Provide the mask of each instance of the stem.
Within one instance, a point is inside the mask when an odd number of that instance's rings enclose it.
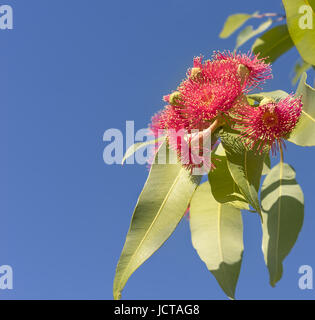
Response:
[[[216,130],[217,129],[221,126],[222,126],[224,122],[225,121],[220,118],[217,118],[211,125],[209,128],[210,128],[211,136],[215,138],[214,133]],[[217,141],[219,139],[211,139],[211,149]]]
[[[255,18],[271,17],[283,17],[284,19],[285,15],[277,13],[264,13],[262,14],[257,14],[252,16]]]
[[[284,161],[283,148],[281,142],[279,143],[280,153],[280,163],[282,164]]]
[[[215,133],[214,132],[219,126],[221,126],[221,121],[218,119],[217,119],[210,125],[210,129],[211,133]]]

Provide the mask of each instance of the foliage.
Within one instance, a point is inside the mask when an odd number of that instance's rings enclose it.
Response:
[[[297,183],[295,170],[283,161],[283,151],[284,141],[293,143],[299,146],[315,146],[315,89],[306,83],[306,71],[315,64],[315,29],[307,31],[298,27],[300,15],[298,7],[305,2],[283,0],[286,16],[274,13],[260,14],[256,12],[252,14],[240,13],[229,16],[220,34],[221,39],[229,37],[250,20],[266,19],[256,28],[250,25],[243,28],[237,36],[236,49],[258,35],[252,46],[253,53],[264,59],[233,53],[217,54],[212,61],[203,63],[199,57],[194,60],[194,66],[187,73],[187,77],[173,93],[164,99],[170,105],[152,121],[151,129],[163,124],[168,132],[162,139],[136,144],[127,150],[123,162],[140,148],[160,141],[149,175],[135,207],[125,244],[117,266],[114,284],[114,299],[120,299],[122,290],[131,275],[169,238],[189,208],[192,244],[200,257],[228,297],[234,299],[244,249],[242,211],[246,210],[258,215],[262,229],[262,249],[270,277],[270,283],[273,287],[282,277],[284,260],[294,246],[302,227],[304,212],[304,199],[302,189]],[[267,62],[274,62],[295,45],[301,56],[301,61],[295,68],[294,83],[301,77],[295,96],[280,90],[250,94],[247,85],[252,86],[263,78],[269,79]],[[194,175],[191,164],[184,165],[176,147],[172,145],[173,138],[168,130],[179,123],[183,126],[191,124],[201,128],[201,134],[195,136],[188,130],[180,147],[192,151],[196,142],[211,135],[210,157],[214,162],[207,174]],[[222,98],[222,92],[233,95],[233,103],[228,109]],[[280,162],[271,169],[270,156],[280,154]],[[234,91],[229,88],[229,83],[223,83],[222,78],[233,79]],[[203,175],[208,180],[200,184]],[[234,89],[239,84],[242,92]],[[207,113],[210,104],[212,113]],[[311,1],[312,14],[315,9]],[[256,74],[251,77],[254,67]],[[216,97],[214,92],[220,92]],[[197,118],[201,113],[202,119]],[[224,68],[220,67],[224,61]]]
[[[292,84],[295,84],[303,73],[314,68],[315,62],[315,27],[313,22],[315,9],[315,1],[313,0],[306,2],[302,0],[282,0],[285,11],[285,14],[269,13],[260,14],[256,11],[254,14],[240,13],[230,15],[227,19],[220,34],[220,38],[226,38],[230,36],[250,20],[261,19],[266,19],[255,29],[252,25],[248,25],[241,29],[236,38],[235,50],[243,45],[248,41],[259,35],[252,44],[251,50],[255,53],[259,53],[261,57],[265,57],[267,61],[272,63],[295,46],[301,57],[296,63],[293,69],[294,75],[292,79]]]

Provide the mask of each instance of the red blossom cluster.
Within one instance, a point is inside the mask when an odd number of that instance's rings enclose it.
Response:
[[[287,97],[276,103],[276,102],[271,101],[254,108],[249,106],[245,106],[237,112],[241,115],[239,123],[242,131],[242,136],[246,139],[245,143],[256,150],[261,153],[266,146],[270,148],[275,155],[277,150],[278,152],[280,146],[284,145],[283,139],[288,137],[289,135],[295,127],[302,113],[302,103],[300,98],[296,98],[292,95],[288,95]]]
[[[268,79],[272,77],[270,65],[253,53],[243,54],[227,51],[225,52],[214,52],[211,60],[203,61],[203,57],[196,57],[193,62],[193,67],[187,71],[187,77],[181,82],[176,91],[164,97],[164,101],[168,103],[166,107],[152,118],[150,128],[155,136],[163,130],[167,137],[171,148],[177,151],[180,156],[183,165],[190,168],[200,166],[200,163],[208,164],[209,148],[211,153],[211,145],[204,149],[194,152],[193,141],[205,140],[205,136],[211,134],[221,125],[225,123],[238,127],[244,140],[250,146],[261,152],[266,145],[274,151],[278,148],[282,141],[294,128],[301,114],[302,106],[301,100],[291,95],[277,103],[273,101],[261,106],[250,106],[245,95],[254,88],[259,88]],[[199,130],[198,137],[191,134],[195,130]]]

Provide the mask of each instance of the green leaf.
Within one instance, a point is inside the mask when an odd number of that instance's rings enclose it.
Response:
[[[249,105],[254,106],[256,106],[256,101],[248,96],[247,97],[247,103],[248,101]]]
[[[227,160],[227,164],[234,181],[236,182],[240,190],[249,204],[261,215],[261,211],[258,196],[258,192],[262,173],[265,154],[260,155],[255,151],[247,149],[240,138],[239,134],[226,131],[222,131],[221,136],[221,141],[226,152]]]
[[[222,156],[224,157],[226,156],[224,148],[223,149],[222,143],[219,143],[215,150],[213,152],[215,156]],[[215,158],[217,157],[213,157]]]
[[[170,236],[183,216],[191,199],[192,195],[200,181],[201,176],[191,176],[188,171],[179,164],[159,164],[155,161],[152,165],[148,178],[138,200],[120,259],[117,266],[113,292],[115,299],[120,299],[121,292],[132,273],[156,251]],[[163,151],[166,151],[166,159],[170,157],[176,158],[174,152],[165,147],[167,142],[164,142],[160,148],[155,159],[163,160]]]
[[[315,89],[310,86],[306,83],[307,75],[308,74],[304,73],[301,78],[296,93],[297,97],[298,96],[302,95],[303,109],[301,117],[298,123],[288,139],[289,141],[301,146],[315,146]]]
[[[227,19],[219,36],[221,38],[227,38],[243,25],[248,20],[258,13],[256,12],[253,14],[247,14],[243,13],[230,15]]]
[[[247,98],[253,99],[254,100],[260,103],[264,98],[270,98],[277,102],[282,99],[286,98],[288,95],[288,93],[284,91],[280,90],[274,90],[276,91],[266,92],[260,92],[262,93],[248,95]]]
[[[315,14],[314,9],[314,3],[313,8],[309,5],[307,1],[303,0],[283,0],[283,4],[285,8],[286,14],[286,19],[290,35],[296,47],[303,59],[305,61],[310,64],[315,65],[315,33],[314,18]],[[299,10],[304,8],[303,12]]]
[[[146,146],[154,144],[165,139],[165,137],[160,137],[160,138],[147,141],[143,142],[139,142],[134,144],[128,148],[122,160],[121,164],[123,165],[127,158],[128,158],[131,156],[140,149]]]
[[[269,19],[268,20],[259,25],[257,29],[253,29],[253,26],[250,25],[246,27],[238,34],[236,42],[235,50],[239,49],[238,48],[257,35],[265,31],[271,26],[273,20]]]
[[[283,270],[282,262],[289,253],[297,239],[303,223],[304,209],[304,204],[303,193],[300,187],[295,180],[296,175],[294,169],[286,163],[280,163],[272,169],[263,182],[261,194],[261,199],[263,219],[263,223],[262,227],[263,233],[262,247],[266,264],[268,268],[270,277],[270,284],[273,286],[281,279]]]
[[[268,153],[265,157],[263,167],[262,175],[266,175],[270,172],[271,166],[271,161],[270,156]]]
[[[240,209],[249,210],[249,206],[232,177],[227,164],[227,160],[225,156],[215,156],[216,161],[215,162],[216,169],[211,171],[210,171],[208,175],[212,193],[215,199],[220,203],[227,203]]]
[[[293,43],[289,34],[286,24],[285,24],[274,27],[266,32],[259,38],[253,43],[252,49],[255,54],[260,53],[260,57],[265,57],[267,62],[272,63],[279,57],[293,47]]]
[[[294,72],[295,74],[293,79],[292,80],[292,85],[295,85],[298,81],[302,74],[307,71],[313,66],[309,64],[304,61],[297,61],[295,66],[294,68]]]
[[[209,182],[205,182],[198,188],[193,197],[190,208],[190,225],[193,245],[202,260],[215,277],[221,287],[228,297],[234,298],[235,292],[242,261],[243,249],[243,229],[242,218],[240,210],[226,204],[221,204],[215,201],[211,193]]]

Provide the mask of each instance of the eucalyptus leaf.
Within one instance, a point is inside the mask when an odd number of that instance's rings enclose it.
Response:
[[[298,81],[302,74],[308,70],[312,67],[312,65],[304,61],[297,61],[295,66],[294,69],[294,76],[292,80],[292,85],[295,85]]]
[[[243,251],[243,226],[241,212],[239,209],[226,204],[220,204],[212,196],[209,183],[205,182],[197,189],[192,199],[190,209],[190,223],[192,242],[201,259],[212,273],[227,296],[233,299],[241,267]]]
[[[315,14],[314,10],[315,6],[313,2],[313,7],[309,3],[304,0],[283,0],[283,4],[286,12],[286,19],[288,27],[289,32],[292,39],[303,60],[312,65],[315,65],[315,31],[314,18]]]
[[[296,95],[301,97],[303,104],[303,109],[301,117],[298,123],[288,139],[289,141],[301,146],[315,146],[315,89],[306,83],[307,75],[308,74],[304,73],[301,78],[296,92]]]
[[[131,156],[140,149],[149,145],[156,144],[154,143],[162,142],[165,138],[166,137],[161,137],[157,139],[148,140],[150,141],[140,142],[136,143],[130,146],[127,150],[122,160],[121,164],[123,165],[127,158],[128,158]]]
[[[113,294],[115,299],[120,299],[122,290],[132,273],[152,255],[170,236],[182,218],[187,208],[193,193],[200,182],[201,176],[191,176],[189,172],[178,163],[176,164],[160,164],[155,161],[152,165],[148,178],[137,202],[132,218],[131,223],[122,252],[117,267],[114,282]],[[166,141],[161,146],[155,159],[164,160],[162,159],[176,158],[176,154],[167,148]]]
[[[271,166],[271,161],[269,153],[265,156],[265,157],[263,165],[263,168],[262,175],[266,175],[270,172]]]
[[[214,151],[214,155],[216,156],[220,156],[219,157],[221,156],[224,157],[226,156],[225,151],[222,145],[222,143],[219,143],[215,150]],[[215,158],[217,157],[213,157]]]
[[[226,156],[216,156],[215,166],[217,167],[214,170],[210,171],[208,175],[212,193],[217,202],[229,204],[236,207],[240,209],[249,210],[249,206],[246,200],[233,179],[230,172],[228,168]]]
[[[255,106],[257,105],[255,100],[254,99],[249,97],[248,95],[247,98],[247,102],[250,104],[248,105]]]
[[[226,38],[230,36],[232,34],[244,24],[251,18],[256,14],[259,12],[256,12],[253,14],[240,13],[236,14],[230,15],[227,19],[219,36],[221,38]]]
[[[282,24],[284,25],[279,25],[274,27],[266,32],[259,38],[253,43],[252,49],[255,54],[259,53],[259,57],[264,57],[266,62],[272,63],[279,57],[293,47],[294,45],[288,31],[286,24]]]
[[[276,91],[267,92],[263,92],[249,95],[246,97],[254,100],[260,103],[264,98],[269,98],[277,102],[282,99],[286,98],[288,95],[288,93],[282,90],[274,90]]]
[[[294,245],[303,224],[304,210],[304,199],[302,190],[295,180],[296,175],[294,169],[286,163],[280,163],[271,170],[263,182],[261,194],[261,200],[263,220],[262,228],[263,232],[262,249],[264,254],[264,258],[269,271],[270,279],[270,284],[273,286],[281,279],[283,271],[282,262],[289,253]]]
[[[237,37],[235,49],[237,50],[239,47],[243,45],[248,41],[259,34],[267,30],[272,24],[272,20],[271,19],[267,19],[269,20],[265,21],[261,24],[255,29],[250,25],[246,27],[239,33]]]
[[[258,196],[258,192],[262,173],[265,154],[260,154],[254,150],[251,150],[246,147],[240,138],[239,134],[227,130],[221,131],[221,140],[226,153],[228,167],[231,175],[249,204],[261,215],[261,211]]]

